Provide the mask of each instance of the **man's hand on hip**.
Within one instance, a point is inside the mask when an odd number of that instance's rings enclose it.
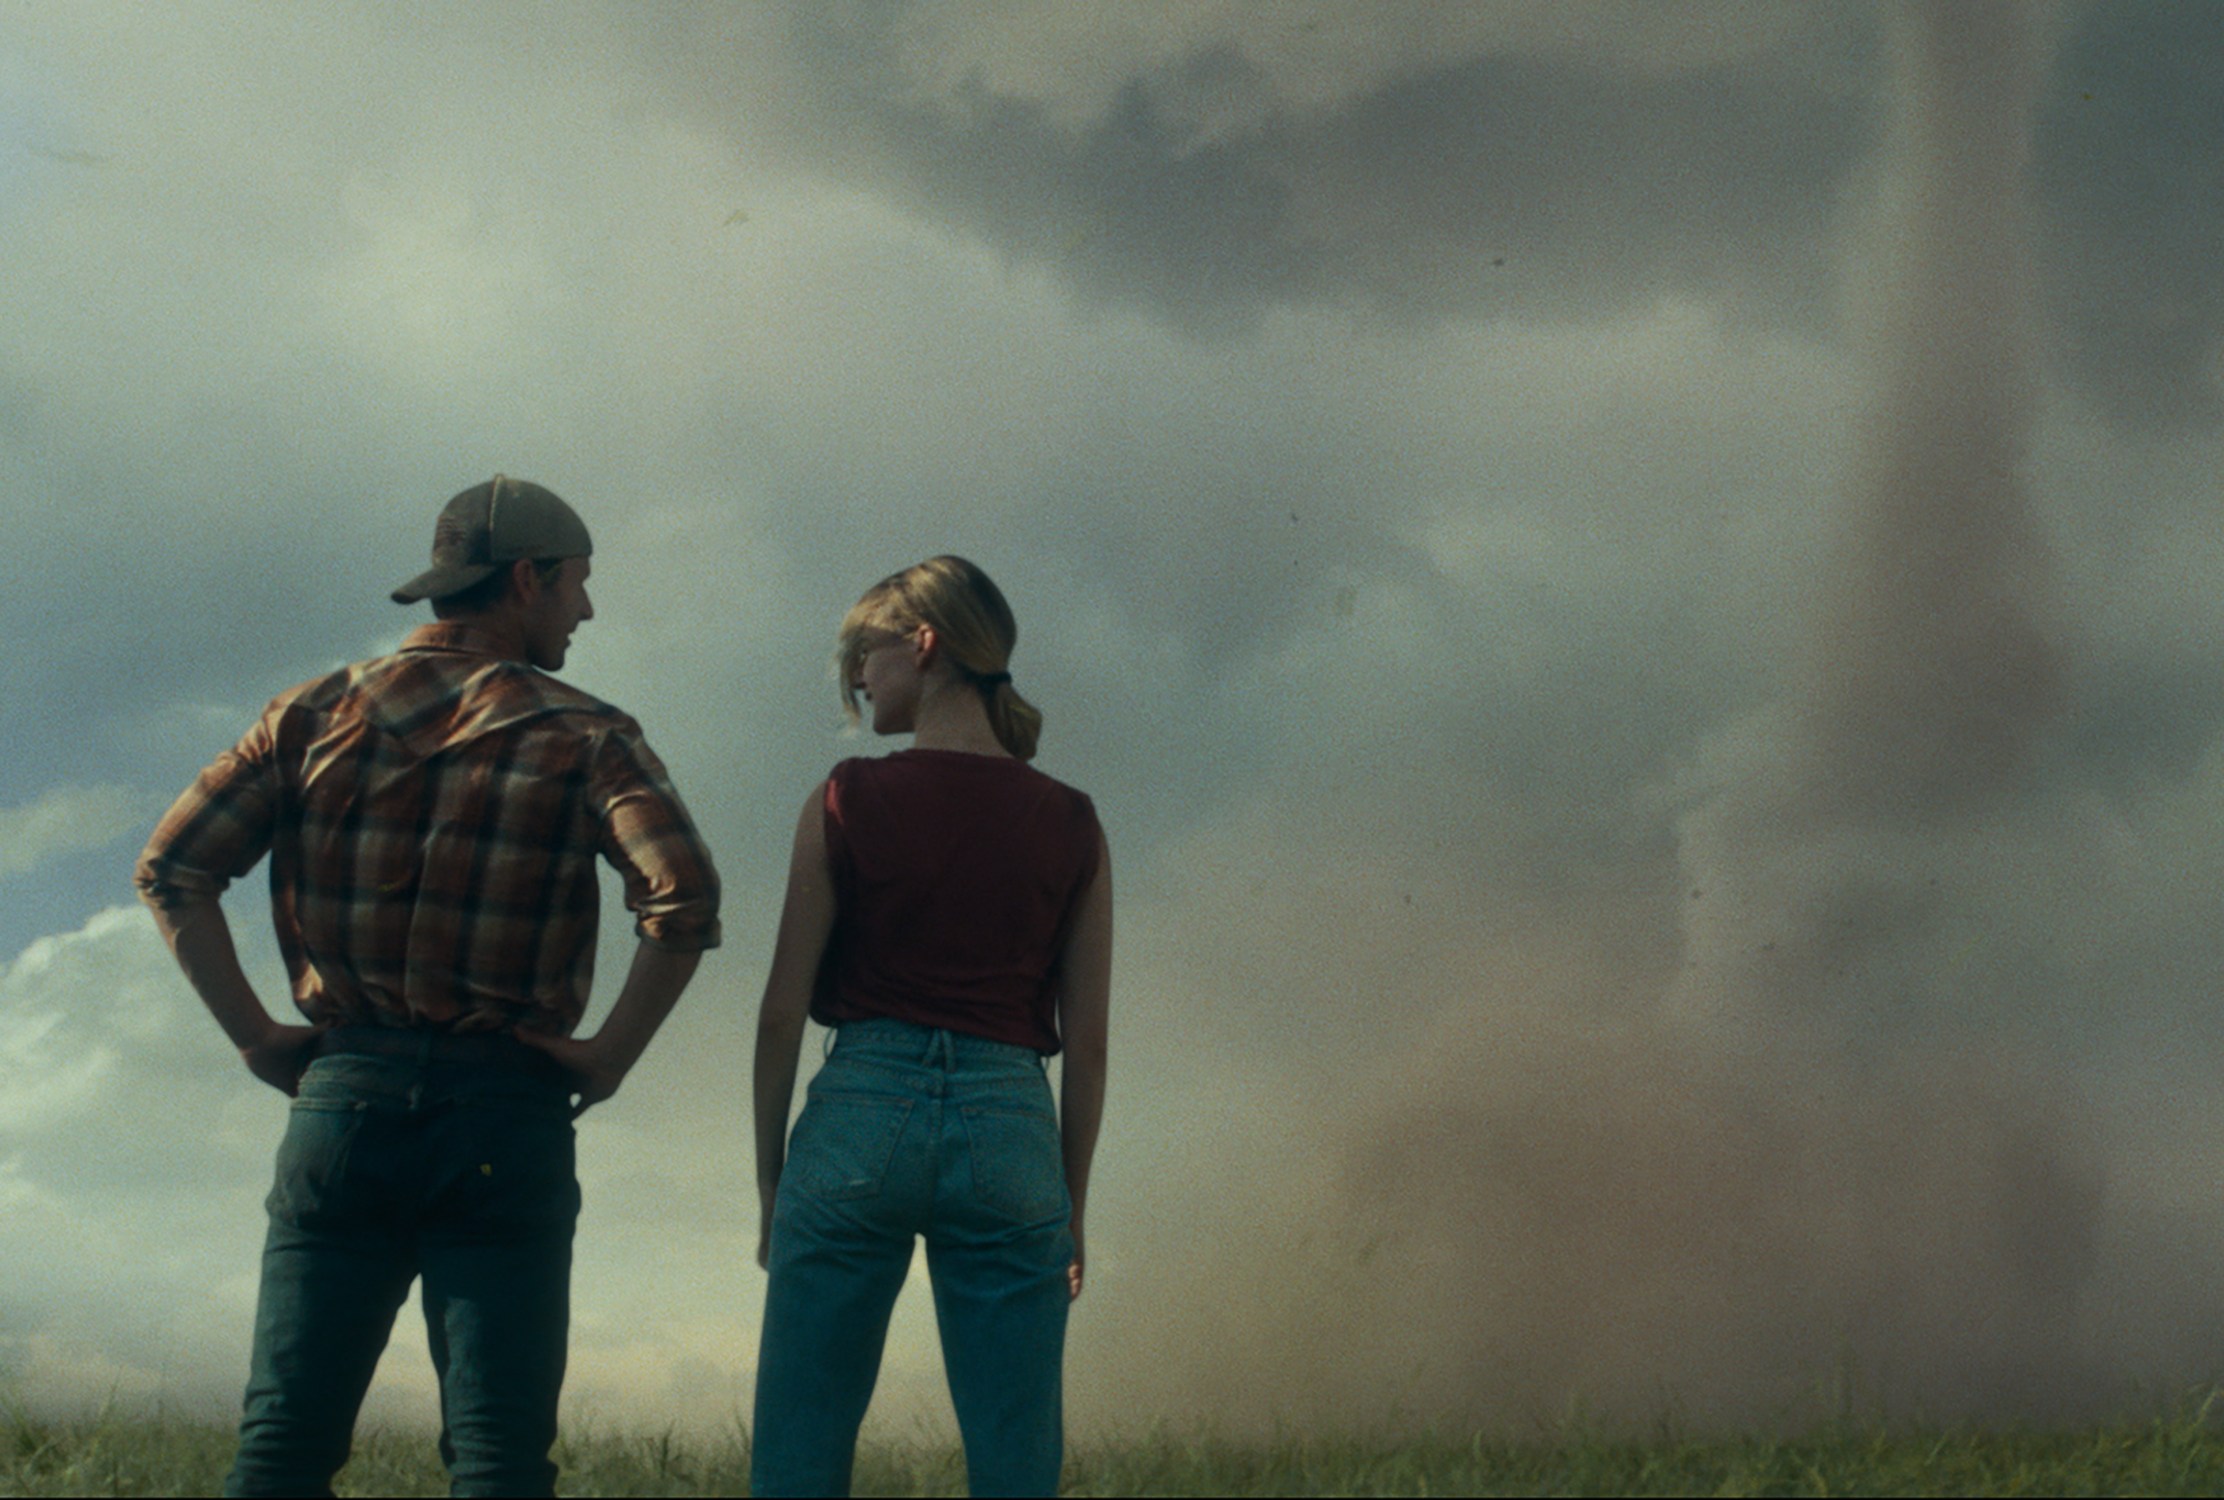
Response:
[[[273,1022],[261,1039],[240,1049],[241,1058],[254,1076],[290,1097],[298,1095],[299,1080],[309,1061],[311,1045],[319,1034],[319,1028]]]
[[[639,945],[624,986],[596,1036],[584,1040],[517,1029],[517,1039],[549,1055],[574,1076],[578,1100],[573,1117],[614,1094],[684,990],[702,957],[698,951],[672,952],[644,942]]]
[[[514,1033],[517,1040],[547,1055],[572,1076],[574,1093],[579,1096],[572,1112],[575,1119],[593,1105],[608,1099],[617,1092],[628,1070],[627,1065],[617,1060],[611,1048],[598,1037],[583,1040],[521,1029]]]

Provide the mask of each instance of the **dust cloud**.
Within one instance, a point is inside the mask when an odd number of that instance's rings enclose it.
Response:
[[[1835,496],[1836,552],[1815,564],[1807,617],[1786,640],[1783,689],[1765,712],[1722,727],[1668,788],[1675,848],[1600,926],[1642,931],[1629,905],[1664,914],[1656,944],[1621,950],[1607,979],[1570,906],[1541,935],[1562,960],[1511,968],[1501,946],[1372,983],[1460,996],[1357,1078],[1327,1068],[1294,1127],[1300,1166],[1156,1247],[1154,1317],[1098,1332],[1075,1352],[1084,1407],[1110,1422],[1139,1409],[1241,1424],[1549,1426],[1563,1420],[1794,1427],[1837,1416],[2044,1421],[2089,1418],[2214,1374],[2202,1331],[2224,1327],[2210,1209],[2166,1211],[2147,1126],[2125,1125],[2123,1085],[2048,1034],[2047,1018],[2078,1012],[2095,971],[2061,959],[2059,938],[2128,919],[2153,886],[2115,882],[2141,830],[2049,771],[2066,692],[2058,592],[2023,470],[2034,399],[2023,181],[2052,15],[2017,3],[1905,5],[1892,13],[1896,114],[1880,147],[1863,250],[1848,271],[1848,337],[1865,343],[1874,377],[1856,464]]]

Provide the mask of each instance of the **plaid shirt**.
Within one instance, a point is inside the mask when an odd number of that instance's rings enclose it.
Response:
[[[597,930],[597,853],[619,870],[640,938],[668,950],[703,950],[719,943],[717,874],[661,764],[627,715],[520,662],[498,656],[487,636],[464,623],[442,622],[415,629],[396,654],[345,668],[278,696],[240,743],[211,764],[160,821],[136,869],[141,898],[160,908],[219,894],[270,850],[273,915],[298,1006],[313,1022],[423,1024],[466,1033],[524,1024],[568,1033],[588,1003]]]

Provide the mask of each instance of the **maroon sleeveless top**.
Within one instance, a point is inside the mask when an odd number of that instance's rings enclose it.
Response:
[[[810,1014],[824,1025],[884,1016],[1020,1045],[1048,1055],[1060,1049],[1052,977],[1082,892],[1096,872],[1100,832],[1091,799],[1016,759],[956,751],[910,749],[882,758],[844,760],[830,772],[824,795],[825,838],[836,903],[835,921],[816,981]]]

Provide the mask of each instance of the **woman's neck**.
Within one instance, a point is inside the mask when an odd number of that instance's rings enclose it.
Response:
[[[971,680],[956,680],[928,686],[922,694],[914,721],[913,749],[945,750],[997,756],[1009,756],[989,724],[985,701],[978,687]]]

